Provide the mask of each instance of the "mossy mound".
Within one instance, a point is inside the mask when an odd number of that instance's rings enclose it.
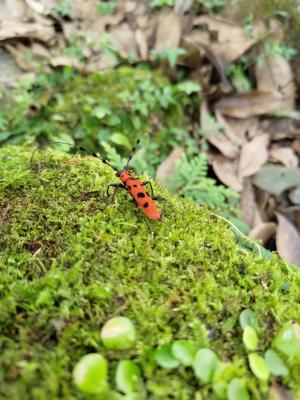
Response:
[[[117,180],[110,169],[94,159],[73,157],[61,153],[46,151],[37,153],[30,170],[31,147],[7,147],[1,148],[0,163],[1,194],[0,243],[1,248],[0,263],[0,328],[1,332],[0,373],[0,398],[13,400],[70,399],[95,399],[100,397],[83,395],[74,387],[71,377],[72,369],[83,354],[99,352],[109,361],[110,384],[114,389],[114,377],[117,360],[133,358],[143,371],[144,387],[138,399],[217,399],[210,384],[202,384],[196,380],[191,368],[182,366],[172,370],[160,368],[154,360],[154,352],[157,346],[179,339],[191,339],[199,347],[211,347],[222,361],[230,363],[231,367],[224,380],[241,377],[252,399],[269,399],[269,384],[254,377],[249,369],[238,318],[242,309],[251,308],[259,320],[259,352],[263,352],[270,347],[274,337],[284,323],[300,315],[299,293],[300,281],[299,272],[288,266],[274,255],[269,259],[264,259],[239,247],[229,226],[193,203],[170,195],[154,184],[155,192],[168,198],[168,203],[164,222],[149,223],[154,234],[150,234],[146,224],[126,192],[118,193],[116,204],[108,206],[105,199],[106,185]],[[119,314],[128,317],[136,327],[137,343],[130,351],[106,350],[101,342],[100,329],[107,320]],[[296,396],[300,396],[300,365],[285,358],[291,373],[286,378],[276,379],[279,383],[292,389]]]

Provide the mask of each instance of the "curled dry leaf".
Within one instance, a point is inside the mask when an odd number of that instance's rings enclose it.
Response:
[[[277,250],[281,258],[296,266],[300,267],[300,234],[292,223],[285,217],[281,213],[276,213],[278,220],[278,225],[276,239]]]
[[[221,182],[233,190],[238,192],[242,191],[243,186],[241,181],[239,180],[237,172],[237,164],[233,160],[229,160],[223,156],[219,155],[215,157],[214,156],[212,166],[215,173]]]
[[[236,94],[231,96],[221,98],[215,105],[215,110],[220,112],[224,115],[231,117],[238,118],[247,118],[272,112],[278,110],[282,105],[285,100],[284,96],[278,93],[270,92],[264,92],[254,91],[252,92]]]
[[[169,155],[160,165],[157,170],[156,175],[156,179],[157,179],[167,187],[169,187],[171,181],[173,177],[176,172],[176,166],[177,162],[181,159],[184,153],[184,149],[179,147],[179,148],[174,149]]]
[[[236,128],[236,126],[230,124],[230,121],[223,116],[218,110],[216,113],[216,118],[219,124],[223,127],[225,135],[226,135],[228,139],[237,145],[241,145],[245,140],[245,138],[239,134],[239,132]],[[239,122],[242,120],[238,120]]]
[[[217,148],[219,149],[222,154],[229,158],[233,159],[237,157],[239,152],[237,146],[234,146],[231,142],[220,129],[220,128],[215,120],[211,115],[208,110],[207,104],[204,100],[201,104],[200,113],[200,121],[201,129],[204,131],[208,141]]]
[[[269,134],[264,134],[253,138],[250,142],[243,144],[240,156],[239,171],[239,176],[241,180],[244,177],[250,176],[254,174],[259,171],[262,165],[267,161],[268,157],[268,153],[267,149],[269,142]]]
[[[116,42],[119,53],[125,58],[132,54],[137,53],[137,47],[136,45],[134,32],[130,29],[129,24],[125,23],[122,23],[117,26],[116,26],[111,29],[110,34],[115,41]]]
[[[271,237],[271,236],[275,234],[276,230],[276,224],[272,222],[266,222],[256,225],[249,233],[249,237],[253,238],[253,239],[262,241],[265,244]]]
[[[138,29],[135,32],[135,38],[139,52],[140,55],[143,60],[146,60],[148,55],[148,45],[146,36],[142,30]]]
[[[164,12],[160,15],[158,22],[157,32],[156,33],[155,50],[162,50],[166,48],[174,48],[179,47],[181,35],[181,23],[179,15],[172,11]]]
[[[244,183],[240,198],[240,206],[242,214],[243,220],[251,227],[255,227],[263,222],[260,213],[258,206],[256,202],[254,189],[250,179],[246,177],[243,182]]]
[[[15,22],[13,20],[18,20],[22,19],[26,12],[27,7],[23,0],[12,0],[8,1],[2,0],[0,2],[0,21],[2,21],[11,20],[11,23]]]
[[[25,38],[36,39],[44,42],[48,42],[55,37],[55,32],[54,27],[42,25],[38,23],[29,23],[17,21],[5,21],[0,24],[0,40],[20,38]]]
[[[291,391],[280,385],[274,382],[271,387],[270,392],[270,394],[274,400],[296,400],[296,399]]]
[[[73,58],[66,56],[57,56],[59,57],[54,57],[50,60],[50,64],[54,67],[65,66],[69,66],[81,69],[83,68],[83,64],[82,64],[77,60]]]
[[[295,139],[293,142],[292,147],[300,157],[300,137],[299,139]]]
[[[217,35],[217,40],[212,43],[208,42],[204,44],[210,45],[212,50],[223,62],[226,65],[237,59],[242,55],[266,33],[262,23],[258,23],[253,26],[253,34],[251,38],[246,35],[243,28],[233,23],[215,17],[205,16],[201,16],[194,19],[194,25],[199,25],[206,26],[210,33],[210,37]]]
[[[281,94],[283,98],[281,108],[288,109],[293,109],[295,105],[295,86],[293,80],[293,75],[291,67],[288,61],[283,57],[277,54],[270,53],[266,54],[264,49],[261,53],[262,60],[261,60],[256,63],[256,72],[257,90],[261,92],[273,91],[275,93]]]
[[[269,157],[271,161],[279,162],[288,168],[297,168],[299,164],[299,159],[292,148],[286,147],[280,147],[276,148],[272,148],[269,153]]]

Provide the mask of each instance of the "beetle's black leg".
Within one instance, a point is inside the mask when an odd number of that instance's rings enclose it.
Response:
[[[150,185],[151,191],[151,196],[153,199],[153,189],[151,181],[146,181],[142,182],[142,184],[143,186]]]
[[[118,189],[123,189],[127,190],[125,186],[122,184],[116,183],[112,183],[114,184],[109,184],[107,187],[107,196],[108,200],[110,198],[112,204],[114,201],[115,195]],[[110,187],[114,187],[114,189],[112,193],[109,193],[109,189]]]

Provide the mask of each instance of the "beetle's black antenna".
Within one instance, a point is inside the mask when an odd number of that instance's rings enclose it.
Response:
[[[45,145],[50,144],[62,144],[70,146],[78,149],[87,153],[100,160],[105,164],[112,168],[114,171],[118,171],[118,169],[113,166],[105,159],[101,157],[95,153],[80,146],[78,146],[68,143],[57,141],[51,141],[44,143]],[[34,153],[41,148],[37,147],[33,152],[31,156],[30,162],[31,168],[32,168]]]
[[[134,145],[131,150],[126,164],[124,168],[124,170],[128,170],[129,168],[129,164],[132,159],[134,154],[136,150],[137,145],[140,143],[140,139],[138,139]]]

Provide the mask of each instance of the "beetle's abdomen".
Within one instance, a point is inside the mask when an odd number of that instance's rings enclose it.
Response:
[[[143,186],[141,181],[137,179],[128,179],[125,184],[126,187],[134,199],[138,206],[144,213],[149,219],[157,220],[161,218],[161,214],[159,210],[151,197],[148,193],[145,187]]]

